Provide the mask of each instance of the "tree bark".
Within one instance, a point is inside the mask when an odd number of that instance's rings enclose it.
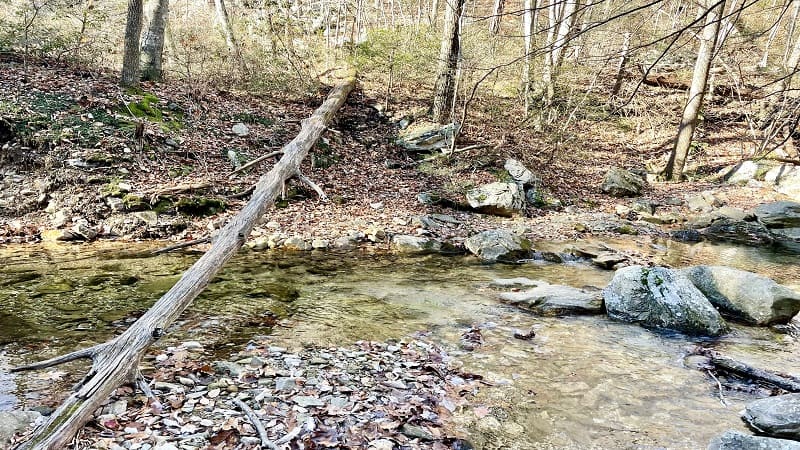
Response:
[[[524,0],[523,23],[524,53],[523,72],[523,86],[524,106],[526,115],[530,114],[532,108],[531,101],[531,89],[533,81],[531,75],[531,69],[533,49],[534,17],[537,5],[537,0]]]
[[[433,120],[441,124],[452,122],[452,106],[455,94],[456,76],[458,61],[460,54],[460,22],[465,0],[449,0],[447,4],[444,28],[442,36],[434,98],[432,112]]]
[[[697,126],[700,110],[702,105],[712,61],[714,55],[713,51],[720,27],[720,16],[724,9],[725,1],[721,0],[715,5],[713,0],[706,0],[707,15],[700,39],[700,43],[687,102],[685,106],[679,126],[676,141],[664,171],[664,177],[675,182],[682,179],[685,164],[691,144],[693,134]]]
[[[163,76],[162,65],[162,60],[165,38],[165,32],[167,24],[169,11],[169,0],[152,0],[148,5],[147,15],[149,19],[147,28],[142,37],[141,56],[141,79],[148,81],[161,81]]]
[[[224,0],[214,0],[216,15],[224,35],[229,52],[241,66],[242,62],[241,54],[238,42],[236,39],[231,26]]]
[[[505,4],[505,0],[495,0],[492,17],[490,21],[489,28],[490,34],[494,36],[495,35],[499,34],[501,26],[501,22]]]
[[[143,4],[143,0],[129,0],[128,3],[126,28],[125,32],[123,62],[120,84],[124,86],[131,86],[136,84],[139,80],[140,38],[142,26]]]
[[[631,33],[626,31],[623,35],[623,41],[616,70],[615,82],[610,93],[612,98],[616,97],[620,91],[623,83],[626,66],[629,58],[629,54]]]
[[[271,171],[261,177],[250,201],[219,233],[209,250],[185,272],[175,285],[129,328],[119,336],[105,343],[33,365],[13,369],[13,371],[38,369],[81,358],[92,358],[93,364],[88,374],[75,390],[35,433],[31,439],[16,448],[23,449],[52,450],[66,448],[80,428],[89,420],[92,414],[111,394],[116,387],[136,376],[138,363],[147,349],[191,303],[198,296],[224,264],[234,256],[244,243],[256,222],[274,202],[286,180],[297,173],[302,160],[324,131],[336,112],[344,103],[355,82],[355,75],[349,75],[347,79],[332,90],[323,104],[307,119],[303,120],[300,133],[283,148],[284,155]]]

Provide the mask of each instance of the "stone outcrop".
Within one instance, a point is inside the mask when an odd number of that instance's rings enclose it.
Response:
[[[531,252],[531,244],[528,240],[505,229],[489,230],[473,235],[466,239],[465,244],[466,248],[472,253],[486,262],[515,262],[529,257]]]
[[[524,207],[525,195],[520,185],[516,183],[493,182],[468,191],[466,197],[470,207],[480,212],[504,216],[509,216],[521,212]]]
[[[775,437],[781,437],[800,441],[800,393],[769,397],[757,400],[747,405],[742,417],[747,424],[757,431]]]
[[[646,183],[644,179],[624,169],[613,167],[608,170],[601,185],[601,190],[606,193],[615,197],[628,197],[640,195]]]

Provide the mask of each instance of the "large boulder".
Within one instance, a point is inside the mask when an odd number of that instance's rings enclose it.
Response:
[[[714,438],[706,449],[709,450],[800,450],[800,442],[791,440],[749,435],[732,430],[729,430],[721,435]]]
[[[774,239],[767,228],[762,224],[756,221],[741,221],[723,217],[713,221],[710,226],[704,229],[702,233],[705,238],[714,241],[726,241],[746,245],[759,246],[772,244]]]
[[[691,335],[703,335],[718,336],[728,331],[728,326],[719,313],[702,293],[692,283],[687,277],[678,271],[662,267],[630,266],[617,270],[610,284],[603,291],[603,296],[609,317],[622,321],[638,323],[644,326],[678,331]]]
[[[607,172],[602,183],[601,188],[603,192],[616,197],[628,197],[640,195],[646,183],[644,179],[624,169],[616,167],[612,167]]]
[[[504,167],[514,181],[524,186],[536,185],[540,183],[541,179],[517,160],[513,159],[509,159],[505,161]]]
[[[425,152],[444,149],[449,147],[458,128],[457,124],[453,123],[445,125],[429,123],[420,123],[406,129],[396,138],[395,143],[406,150],[412,152]]]
[[[764,326],[776,323],[787,323],[800,309],[800,295],[768,278],[750,272],[722,266],[694,266],[682,271],[713,305],[717,306],[722,312],[731,317],[752,324]]]
[[[800,203],[791,201],[780,201],[770,203],[762,204],[753,209],[754,214],[756,215],[760,222],[769,228],[787,228],[800,227]]]
[[[525,196],[521,186],[516,183],[493,182],[471,190],[467,192],[466,196],[469,206],[483,213],[505,216],[510,216],[521,211],[524,207]]]
[[[494,229],[485,231],[471,236],[466,239],[465,244],[466,248],[472,253],[476,255],[486,262],[494,262],[498,261],[513,262],[530,257],[532,247],[530,241],[505,229]]]
[[[746,184],[751,180],[756,179],[759,171],[759,164],[751,160],[744,160],[732,167],[725,169],[727,172],[724,176],[725,182],[732,184]]]
[[[592,292],[568,286],[556,285],[551,285],[543,282],[530,290],[500,293],[499,298],[508,303],[534,312],[546,316],[556,316],[576,314],[600,314],[604,312],[603,308],[602,297],[599,292]]]
[[[761,433],[776,437],[781,437],[800,441],[800,393],[795,393],[759,399],[748,404],[742,416],[743,420],[750,426]]]
[[[5,448],[9,444],[15,433],[19,432],[24,430],[41,418],[41,413],[34,411],[8,411],[6,412],[0,412],[0,448]]]
[[[800,253],[800,227],[794,227],[790,228],[776,228],[769,230],[774,241],[777,245],[781,246],[790,251]]]
[[[790,165],[787,164],[778,166],[768,171],[764,177],[765,182],[772,183],[775,190],[795,200],[800,201],[800,166]]]

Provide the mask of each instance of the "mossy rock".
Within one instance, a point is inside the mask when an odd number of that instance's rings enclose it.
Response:
[[[192,216],[207,216],[216,214],[224,210],[226,205],[223,200],[197,196],[196,197],[184,198],[175,203],[175,209],[180,213]]]
[[[123,198],[122,196],[123,203],[127,210],[132,211],[139,211],[148,209],[149,205],[143,200],[141,196],[134,194],[126,194]]]

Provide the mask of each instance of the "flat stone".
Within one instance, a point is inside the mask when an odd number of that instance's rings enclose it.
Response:
[[[783,228],[800,227],[800,203],[791,201],[780,201],[760,205],[753,209],[753,212],[761,223],[762,223],[768,228]]]
[[[418,253],[439,252],[441,249],[441,242],[435,239],[420,236],[402,235],[394,235],[391,242],[396,251],[400,253]]]
[[[795,393],[764,398],[754,401],[747,405],[742,417],[745,422],[754,429],[769,436],[800,440],[800,393]]]
[[[733,430],[729,430],[721,435],[714,438],[706,449],[711,450],[800,450],[800,442],[791,440],[749,435]]]
[[[511,216],[520,212],[524,209],[525,203],[525,197],[523,189],[516,183],[493,182],[470,190],[466,193],[466,199],[469,205],[476,210],[483,213],[504,216]]]
[[[544,316],[558,316],[576,314],[600,314],[604,313],[602,298],[600,292],[591,292],[569,286],[553,285],[542,285],[525,291],[500,293],[499,298],[513,305],[518,306]]]
[[[484,231],[466,238],[465,245],[468,250],[479,257],[484,261],[489,262],[503,261],[514,262],[529,257],[531,252],[531,245],[530,241],[505,229],[496,229]]]
[[[241,123],[237,123],[232,126],[231,131],[236,135],[242,137],[248,136],[250,133],[249,127],[248,127],[243,123],[239,122]]]
[[[490,282],[490,286],[495,287],[519,287],[517,286],[530,287],[541,286],[549,284],[549,283],[539,280],[533,280],[528,278],[522,277],[516,277],[518,278],[495,279]]]
[[[286,392],[291,391],[297,388],[297,383],[295,378],[285,377],[275,377],[275,390],[281,392]]]
[[[326,404],[322,400],[317,397],[311,396],[293,396],[293,401],[298,405],[305,408],[312,407],[323,406]]]
[[[9,411],[5,412],[0,412],[0,447],[3,447],[7,444],[9,444],[15,433],[22,431],[26,429],[41,418],[41,414],[35,411]]]

